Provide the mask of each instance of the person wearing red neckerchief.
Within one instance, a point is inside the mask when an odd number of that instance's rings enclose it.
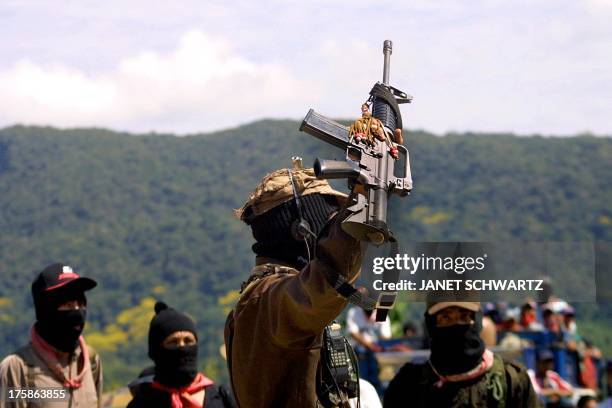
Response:
[[[540,406],[526,370],[523,366],[503,359],[486,348],[480,333],[482,329],[482,307],[478,301],[452,301],[431,300],[426,303],[425,320],[430,343],[430,356],[426,363],[407,362],[391,381],[385,393],[383,406],[387,408],[404,407],[437,407],[460,408],[476,407],[505,408],[530,408]]]
[[[54,390],[59,401],[52,401],[46,398],[35,400],[20,399],[16,401],[10,401],[3,395],[0,399],[0,408],[33,408],[50,406],[100,407],[102,388],[102,369],[100,359],[94,349],[87,345],[81,334],[85,326],[87,307],[85,292],[95,287],[97,283],[92,279],[80,276],[67,264],[55,263],[48,266],[40,272],[32,284],[31,288],[36,314],[36,321],[30,331],[30,342],[5,358],[0,364],[0,389],[13,389]]]
[[[157,302],[155,306],[156,314],[151,321],[148,338],[149,356],[155,363],[154,367],[144,370],[136,381],[131,382],[129,387],[133,397],[132,401],[128,404],[128,408],[150,407],[163,408],[232,408],[236,406],[232,393],[227,387],[217,385],[198,370],[198,338],[194,322],[190,317],[169,307],[164,302]]]

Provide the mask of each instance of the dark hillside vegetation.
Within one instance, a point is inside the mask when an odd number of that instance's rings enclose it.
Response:
[[[249,230],[233,217],[232,209],[240,207],[260,178],[270,170],[289,165],[291,156],[300,155],[308,165],[316,156],[341,159],[342,153],[298,131],[298,121],[262,121],[217,133],[180,137],[169,135],[128,135],[100,129],[60,129],[17,126],[0,130],[0,353],[4,356],[26,340],[33,315],[28,287],[38,270],[52,262],[61,261],[98,280],[100,286],[89,294],[87,339],[99,349],[105,361],[106,383],[111,387],[125,383],[147,364],[145,341],[154,298],[162,298],[171,305],[188,312],[197,320],[202,346],[201,359],[212,377],[224,377],[225,367],[219,355],[225,314],[236,296],[236,290],[249,273],[253,257]],[[517,137],[512,135],[464,134],[439,137],[423,132],[407,132],[407,142],[411,155],[415,191],[409,199],[393,199],[391,213],[393,228],[402,241],[495,241],[499,240],[564,241],[612,241],[612,139],[583,136],[570,138]],[[584,323],[606,352],[612,354],[609,329],[612,308],[588,304],[580,306]]]

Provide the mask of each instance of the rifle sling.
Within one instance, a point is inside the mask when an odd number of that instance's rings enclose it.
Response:
[[[376,310],[376,321],[385,321],[389,310],[393,307],[397,295],[397,291],[388,291],[380,292],[377,300],[360,292],[343,276],[332,270],[327,276],[328,281],[335,289],[339,294],[348,300],[348,302],[368,311]],[[399,275],[399,270],[395,269],[387,270],[383,273],[383,282],[388,283],[394,283],[398,281]],[[397,240],[390,234],[389,239],[391,246],[389,256],[394,257],[398,252],[399,246]]]

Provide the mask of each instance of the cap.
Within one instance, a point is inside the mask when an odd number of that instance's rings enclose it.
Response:
[[[575,310],[571,305],[567,305],[561,312],[564,316],[575,316]]]
[[[513,320],[518,321],[520,317],[520,311],[518,307],[514,307],[516,308],[509,308],[504,312],[503,316],[503,320],[506,321]]]
[[[97,282],[94,280],[86,277],[82,277],[73,271],[73,270],[70,266],[60,263],[56,263],[49,265],[42,270],[34,281],[31,288],[33,295],[37,295],[47,292],[51,292],[60,288],[73,288],[85,291],[89,290],[97,286]]]
[[[265,176],[260,182],[250,196],[246,203],[239,209],[235,210],[235,215],[241,220],[247,222],[281,204],[294,198],[293,188],[290,173],[291,172],[297,193],[301,196],[317,193],[325,195],[335,196],[338,200],[340,205],[343,206],[347,199],[347,195],[333,189],[327,180],[319,179],[316,176],[313,168],[302,168],[295,165],[293,169],[286,168],[277,170]]]
[[[433,301],[435,302],[427,302],[427,314],[432,315],[439,311],[448,307],[454,306],[466,309],[475,312],[477,312],[481,310],[480,302],[472,302],[450,301],[445,301],[439,302]]]

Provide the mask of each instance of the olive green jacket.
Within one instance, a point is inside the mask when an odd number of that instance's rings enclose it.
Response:
[[[471,380],[459,382],[445,382],[439,389],[435,384],[438,379],[429,364],[415,364],[409,363],[403,366],[390,383],[384,395],[384,408],[404,407],[408,406],[417,408],[428,407],[471,408],[526,408],[539,407],[540,405],[526,370],[523,366],[512,362],[505,361],[496,355],[494,359],[494,365],[489,371],[481,376]]]

